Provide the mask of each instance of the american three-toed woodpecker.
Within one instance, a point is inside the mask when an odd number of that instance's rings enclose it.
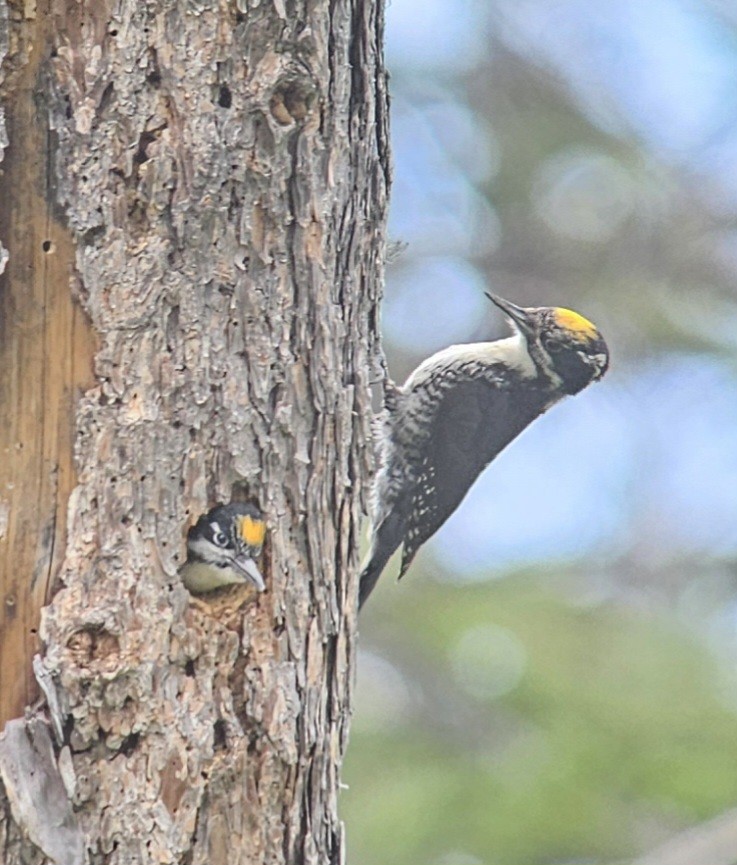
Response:
[[[481,471],[534,419],[567,395],[575,394],[605,374],[609,360],[608,348],[596,327],[576,312],[561,308],[522,308],[499,297],[487,295],[509,318],[514,335],[498,341],[452,346],[426,359],[409,377],[404,386],[388,388],[379,437],[379,467],[374,486],[371,549],[360,579],[359,605],[365,602],[393,552],[403,545],[400,577],[405,573],[420,546],[437,531],[458,506]]]
[[[256,563],[261,553],[265,536],[265,525],[262,513],[253,505],[246,503],[233,503],[226,505],[219,505],[200,517],[189,530],[187,538],[187,560],[180,572],[185,585],[191,592],[204,593],[227,585],[250,583],[259,591],[264,591],[265,583]]]

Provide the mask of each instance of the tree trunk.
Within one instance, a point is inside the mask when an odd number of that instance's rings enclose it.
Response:
[[[346,744],[355,646],[356,566],[361,501],[371,464],[369,383],[379,355],[377,331],[388,180],[387,114],[380,0],[272,0],[40,0],[8,3],[10,26],[2,96],[9,141],[0,188],[0,239],[9,252],[0,295],[1,360],[0,573],[3,624],[0,702],[5,721],[34,697],[33,653],[47,708],[7,726],[0,747],[0,862],[60,862],[100,863],[337,863],[343,861],[343,834],[336,810],[340,763]],[[269,590],[260,596],[239,587],[195,602],[179,581],[186,527],[215,503],[235,498],[259,502],[269,526],[263,570]]]

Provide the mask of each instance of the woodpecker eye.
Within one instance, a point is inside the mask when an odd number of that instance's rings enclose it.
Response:
[[[220,530],[216,530],[213,534],[213,540],[216,545],[220,547],[225,547],[228,543],[228,539],[225,533]]]
[[[563,350],[563,345],[558,341],[552,338],[549,338],[543,341],[543,345],[546,351],[550,354],[555,354]]]

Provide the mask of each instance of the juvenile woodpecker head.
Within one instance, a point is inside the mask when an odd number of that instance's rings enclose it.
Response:
[[[538,371],[538,375],[546,378],[566,394],[576,394],[592,382],[601,378],[608,368],[609,356],[607,345],[596,327],[581,315],[568,309],[553,307],[523,308],[495,295],[488,294],[489,299],[505,313],[514,327],[525,339],[528,351]]]
[[[256,563],[261,553],[265,536],[265,525],[262,514],[255,506],[245,503],[233,503],[226,505],[219,505],[200,517],[195,525],[190,528],[187,537],[187,561],[181,570],[182,581],[190,591],[198,593],[211,591],[229,584],[250,583],[259,591],[264,591],[265,583]]]

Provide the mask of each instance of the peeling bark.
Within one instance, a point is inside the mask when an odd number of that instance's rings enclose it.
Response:
[[[67,305],[88,322],[83,344],[93,358],[95,379],[76,400],[67,389],[57,401],[74,413],[73,483],[54,491],[57,510],[68,512],[68,533],[57,540],[60,586],[41,616],[42,654],[36,666],[57,732],[71,804],[91,863],[339,863],[344,857],[342,828],[336,810],[340,761],[346,745],[355,647],[356,560],[361,499],[371,465],[369,384],[379,352],[377,329],[389,171],[381,8],[371,0],[294,2],[44,0],[32,21],[14,16],[17,68],[43,97],[30,120],[47,131],[46,184],[18,186],[18,199],[42,193],[29,219],[46,218],[66,240],[53,240],[54,255],[69,256],[75,271],[63,281]],[[270,525],[263,568],[269,590],[260,597],[241,587],[195,602],[178,580],[186,529],[207,507],[235,496],[258,501]],[[0,809],[0,846],[9,865],[38,857],[39,842],[6,806]],[[1,579],[26,594],[38,559],[39,524],[18,559],[6,553]],[[16,92],[10,76],[4,86],[11,152],[23,128],[8,107]],[[11,654],[13,675],[31,676],[32,650]],[[64,365],[68,356],[59,347],[42,368]],[[35,464],[27,469],[29,484],[43,473]]]
[[[35,847],[56,865],[81,865],[84,861],[83,838],[72,809],[53,749],[48,727],[39,719],[25,721],[18,719],[9,721],[0,737],[0,773],[14,822],[21,827]]]

